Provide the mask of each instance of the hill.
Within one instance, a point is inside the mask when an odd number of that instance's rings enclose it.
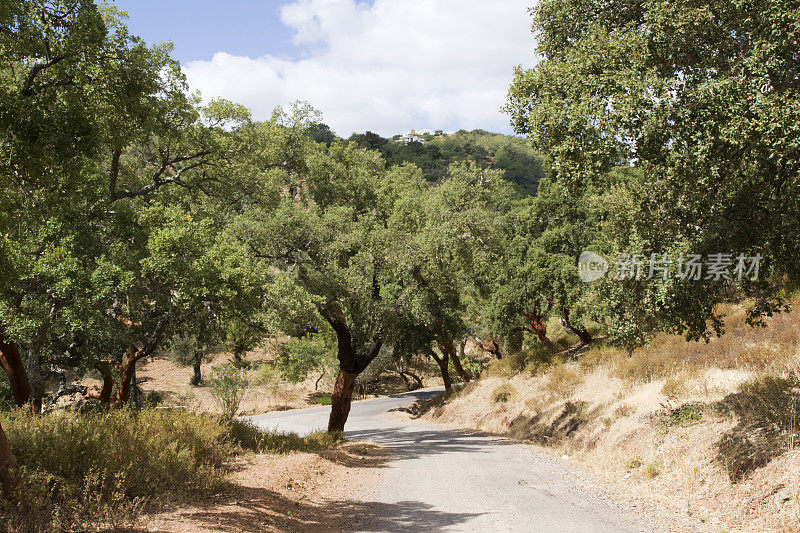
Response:
[[[461,162],[472,162],[482,167],[495,169],[503,171],[504,178],[516,185],[521,192],[531,194],[535,192],[540,179],[545,177],[546,159],[529,146],[523,138],[477,129],[472,131],[460,130],[455,133],[434,135],[426,133],[420,135],[421,141],[403,142],[398,134],[391,138],[385,138],[371,131],[351,135],[347,140],[357,143],[361,148],[380,151],[388,166],[411,163],[421,168],[429,180],[435,182],[447,176],[449,164]],[[315,126],[308,132],[315,140],[329,144],[338,138],[323,123]]]

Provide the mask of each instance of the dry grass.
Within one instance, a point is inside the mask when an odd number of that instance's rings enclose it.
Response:
[[[656,506],[686,515],[702,531],[800,531],[800,430],[800,382],[797,369],[800,362],[800,311],[767,318],[767,328],[752,328],[745,324],[745,308],[725,305],[727,335],[706,343],[689,342],[678,336],[662,335],[632,354],[598,343],[573,363],[531,354],[495,366],[481,381],[427,415],[454,426],[476,428],[547,446],[556,455],[566,454],[608,482],[612,491],[636,505]],[[492,401],[494,391],[508,383],[518,394],[500,403]]]
[[[800,313],[794,312],[778,314],[766,320],[766,327],[750,327],[745,323],[746,313],[744,306],[724,304],[717,309],[725,315],[725,334],[708,342],[690,342],[679,336],[663,334],[656,336],[648,346],[635,350],[631,355],[622,350],[605,348],[593,349],[585,358],[584,367],[605,363],[611,364],[615,374],[625,379],[644,381],[659,379],[681,373],[694,376],[709,368],[742,370],[752,372],[780,372],[798,363],[798,347],[800,343]],[[793,307],[800,305],[800,296],[792,299]]]
[[[579,372],[562,364],[553,368],[548,374],[547,388],[552,391],[560,395],[565,396],[575,389],[583,383],[583,377]]]
[[[81,531],[107,528],[114,531],[135,525],[140,515],[154,499],[175,501],[212,495],[224,488],[230,462],[247,451],[262,453],[284,453],[292,451],[318,451],[330,449],[338,443],[337,437],[326,434],[313,434],[303,438],[296,435],[265,432],[241,422],[222,422],[218,417],[168,409],[145,409],[138,411],[124,409],[81,413],[58,412],[40,416],[21,410],[0,414],[9,442],[22,469],[23,484],[13,500],[0,499],[0,529],[14,531]]]

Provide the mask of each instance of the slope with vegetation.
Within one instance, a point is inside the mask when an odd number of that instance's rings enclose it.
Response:
[[[768,319],[764,330],[746,326],[746,310],[740,305],[725,304],[716,310],[725,315],[726,334],[705,344],[666,334],[659,335],[647,346],[628,352],[601,340],[594,346],[575,349],[580,339],[558,330],[557,349],[549,351],[523,351],[491,364],[480,380],[427,407],[426,419],[455,426],[497,433],[519,442],[531,443],[584,468],[607,483],[607,489],[645,509],[655,507],[686,516],[701,530],[707,525],[710,531],[796,531],[800,518],[800,426],[800,368],[800,325],[796,311]]]
[[[538,181],[545,176],[546,160],[529,146],[523,138],[477,130],[470,131],[460,130],[452,134],[425,135],[424,142],[417,141],[406,143],[395,138],[384,138],[372,132],[368,131],[363,134],[353,134],[348,140],[356,143],[363,148],[379,151],[388,165],[400,165],[404,163],[410,163],[419,167],[430,181],[439,181],[448,176],[450,164],[459,162],[472,162],[482,167],[490,167],[501,171],[503,178],[517,186],[521,192],[528,194],[535,193]]]

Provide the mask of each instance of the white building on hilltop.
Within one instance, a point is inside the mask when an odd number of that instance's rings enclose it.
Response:
[[[424,143],[425,141],[421,135],[425,133],[424,131],[412,129],[410,132],[405,134],[400,137],[400,141],[404,142],[406,144],[413,142],[417,142]]]
[[[423,129],[413,129],[408,133],[404,134],[396,138],[398,142],[402,142],[406,144],[414,142],[426,143],[426,138],[447,136],[453,134],[453,132],[446,132],[439,130],[434,131]]]

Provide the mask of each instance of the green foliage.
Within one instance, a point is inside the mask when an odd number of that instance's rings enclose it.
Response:
[[[670,411],[664,421],[664,427],[681,426],[685,426],[695,424],[702,420],[705,407],[701,404],[695,403],[688,403]]]
[[[224,418],[229,419],[233,419],[237,413],[243,399],[250,384],[250,380],[245,369],[238,367],[235,363],[231,362],[213,368],[211,374],[207,379],[207,385],[216,404]]]
[[[264,386],[268,386],[274,383],[280,379],[280,372],[272,365],[265,363],[263,363],[258,365],[253,373],[250,377],[250,380],[253,385]]]
[[[209,360],[208,353],[214,350],[215,346],[209,346],[203,345],[195,335],[182,336],[176,334],[171,337],[166,344],[165,353],[170,359],[180,365],[189,366],[194,364],[197,357],[206,362]]]
[[[37,417],[22,410],[0,414],[1,423],[6,432],[12,449],[24,473],[23,492],[17,505],[7,504],[0,512],[8,515],[10,522],[32,529],[48,529],[52,527],[78,528],[104,519],[129,521],[146,498],[157,495],[179,496],[182,492],[215,490],[222,481],[222,465],[237,452],[227,429],[212,418],[180,411],[143,409],[136,412],[124,409],[90,413],[57,413]]]
[[[699,339],[721,331],[721,322],[712,307],[733,291],[754,295],[758,301],[749,318],[754,323],[782,307],[775,283],[796,284],[798,247],[783,244],[785,232],[800,229],[797,206],[799,196],[788,192],[800,175],[793,110],[800,100],[796,85],[788,81],[798,69],[797,9],[788,3],[773,3],[764,11],[739,1],[681,3],[651,2],[546,0],[533,10],[539,52],[544,59],[531,70],[517,69],[506,106],[517,132],[527,134],[534,148],[550,155],[553,172],[551,178],[582,204],[590,232],[573,243],[615,257],[617,253],[670,253],[674,258],[680,253],[761,253],[764,259],[759,282],[649,280],[598,283],[579,300],[605,321],[612,336],[633,345],[645,341],[652,331],[667,330]]]
[[[405,143],[384,138],[370,131],[363,134],[353,134],[348,140],[356,143],[362,148],[379,151],[388,165],[401,165],[410,163],[420,168],[428,180],[438,182],[450,175],[449,166],[455,163],[473,163],[482,168],[490,168],[499,170],[504,179],[514,184],[527,195],[535,192],[539,180],[544,177],[545,163],[543,158],[529,147],[523,140],[510,136],[478,130],[468,132],[463,130],[451,135],[442,135],[430,137],[424,144],[419,142]]]
[[[331,405],[332,401],[331,397],[327,395],[322,395],[324,396],[320,396],[317,400],[317,404],[322,405]]]
[[[288,339],[285,343],[280,346],[277,359],[277,366],[284,378],[288,381],[295,384],[303,381],[312,370],[329,369],[335,361],[335,338],[328,334],[310,334],[304,337]]]
[[[239,445],[242,449],[258,453],[314,452],[329,449],[341,441],[341,435],[320,431],[311,433],[304,437],[300,437],[295,434],[266,431],[244,421],[234,419],[228,422],[229,430],[234,442]]]

